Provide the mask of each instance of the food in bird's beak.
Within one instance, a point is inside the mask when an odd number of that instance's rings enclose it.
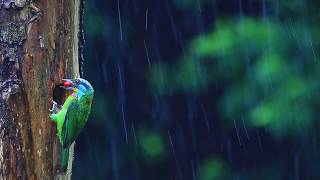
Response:
[[[69,82],[65,81],[63,84],[63,86],[67,88],[67,87],[71,87],[73,85]]]
[[[72,80],[68,79],[63,79],[64,83],[63,81],[63,86],[66,88],[71,87],[73,85]]]

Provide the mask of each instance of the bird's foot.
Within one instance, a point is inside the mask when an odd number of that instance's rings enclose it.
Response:
[[[61,107],[58,103],[53,100],[52,101],[52,106],[50,110],[49,108],[50,113],[55,114],[59,112],[61,108]]]

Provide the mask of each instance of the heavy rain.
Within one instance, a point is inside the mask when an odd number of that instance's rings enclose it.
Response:
[[[320,30],[319,20],[320,2],[315,0],[163,0],[156,1],[144,0],[86,0],[84,12],[84,31],[85,43],[84,48],[83,77],[89,80],[95,89],[95,96],[90,117],[87,125],[76,142],[72,178],[77,179],[148,180],[204,180],[227,179],[247,180],[264,179],[320,179],[320,136],[318,114],[320,106],[320,65],[319,60]]]

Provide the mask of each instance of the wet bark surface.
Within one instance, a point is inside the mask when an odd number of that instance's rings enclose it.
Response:
[[[62,78],[73,78],[79,76],[78,50],[79,22],[79,0],[56,0],[36,1],[32,2],[27,0],[0,0],[0,116],[0,179],[53,179],[58,176],[59,168],[60,147],[56,135],[56,125],[49,120],[49,111],[53,95],[54,88],[60,84]],[[57,101],[63,101],[65,93],[59,93]]]

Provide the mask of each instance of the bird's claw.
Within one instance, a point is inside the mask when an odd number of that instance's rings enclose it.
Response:
[[[52,106],[50,110],[49,108],[50,113],[58,113],[56,112],[60,111],[61,106],[59,105],[58,104],[58,103],[53,100],[52,101]]]

